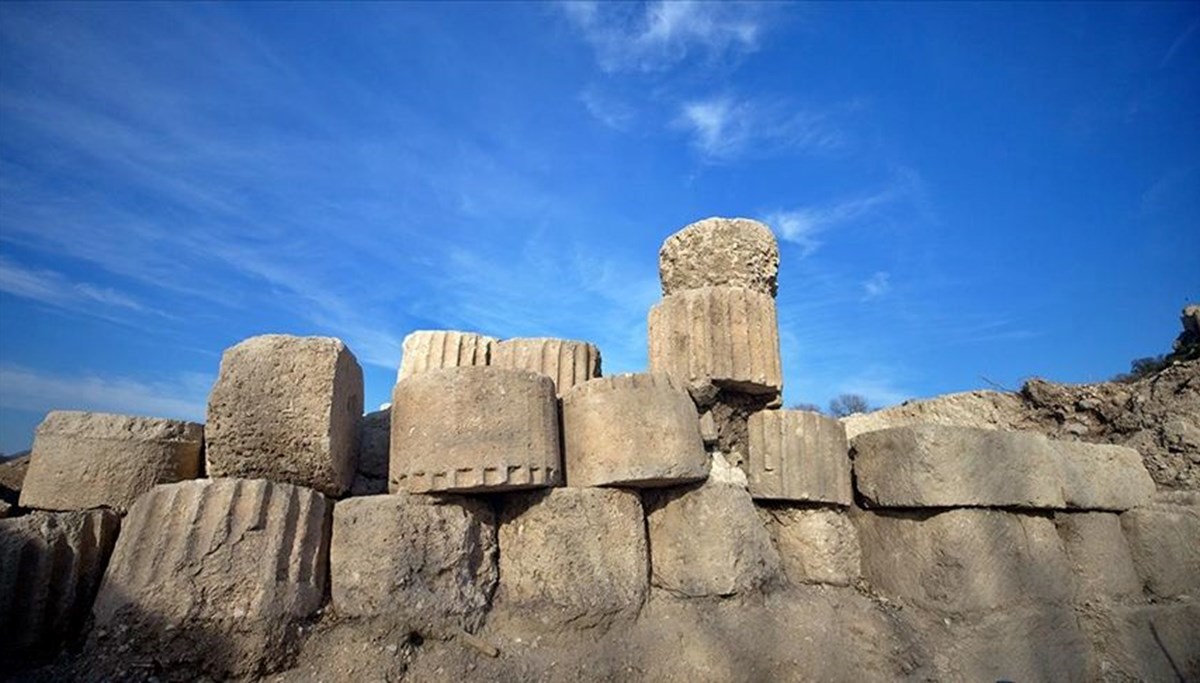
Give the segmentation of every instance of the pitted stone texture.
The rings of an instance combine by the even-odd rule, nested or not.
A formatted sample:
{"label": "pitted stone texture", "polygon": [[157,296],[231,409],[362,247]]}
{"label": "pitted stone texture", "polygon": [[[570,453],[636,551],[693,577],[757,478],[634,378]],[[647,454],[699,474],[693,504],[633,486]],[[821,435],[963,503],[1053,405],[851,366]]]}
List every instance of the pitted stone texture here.
{"label": "pitted stone texture", "polygon": [[768,508],[759,508],[759,512],[773,540],[781,558],[785,574],[792,583],[820,583],[838,585],[850,585],[861,577],[861,556],[857,531],[844,511],[818,508],[807,509],[773,505]]}
{"label": "pitted stone texture", "polygon": [[486,612],[497,581],[496,521],[490,507],[481,501],[451,496],[437,497],[402,493],[349,499],[338,503],[334,512],[330,557],[332,603],[338,614],[364,617],[388,616],[423,634],[449,633],[455,627],[476,631]]}
{"label": "pitted stone texture", "polygon": [[120,526],[120,517],[109,509],[78,512],[33,512],[21,517],[0,521],[0,628],[4,641],[0,651],[0,663],[24,663],[53,653],[64,642],[77,634],[87,618]]}
{"label": "pitted stone texture", "polygon": [[267,335],[250,338],[226,350],[221,361],[219,377],[209,397],[205,438],[207,473],[213,477],[263,478],[312,488],[335,497],[350,488],[355,475],[358,452],[359,424],[363,411],[363,378],[361,368],[350,350],[338,339],[323,337],[298,337],[283,335]]}
{"label": "pitted stone texture", "polygon": [[1155,484],[1145,467],[1141,456],[1136,450],[1122,446],[1063,441],[1049,441],[1060,458],[1063,495],[1067,508],[1079,509],[1121,511],[1148,504],[1155,493]]}
{"label": "pitted stone texture", "polygon": [[696,409],[686,390],[668,375],[627,374],[595,379],[574,388],[563,397],[564,461],[568,486],[624,485],[629,486],[664,486],[701,480],[709,473],[709,459],[701,439]]}
{"label": "pitted stone texture", "polygon": [[386,494],[388,489],[388,475],[390,452],[390,420],[391,408],[370,413],[364,416],[360,422],[360,448],[355,477],[350,494],[356,496]]}
{"label": "pitted stone texture", "polygon": [[397,381],[418,373],[428,370],[467,366],[488,366],[493,346],[498,340],[475,333],[443,330],[415,331],[404,338],[401,364],[398,372]]}
{"label": "pitted stone texture", "polygon": [[601,376],[601,356],[598,347],[586,342],[547,338],[515,338],[496,342],[492,349],[490,365],[503,368],[534,371],[548,376],[555,382],[556,390],[561,397],[574,387]]}
{"label": "pitted stone texture", "polygon": [[1145,588],[1157,596],[1165,598],[1183,596],[1200,597],[1200,507],[1193,505],[1180,505],[1165,503],[1157,503],[1152,505],[1127,511],[1121,515],[1121,524],[1126,536],[1135,566]]}
{"label": "pitted stone texture", "polygon": [[710,382],[718,387],[753,394],[778,394],[783,387],[775,302],[770,296],[749,290],[729,287],[709,288],[678,292],[666,297],[652,308],[649,315],[649,364],[651,372],[670,374],[686,384],[704,385]]}
{"label": "pitted stone texture", "polygon": [[782,578],[781,561],[747,491],[740,486],[712,482],[682,490],[648,494],[648,525],[653,585],[685,597],[724,596],[750,592]]}
{"label": "pitted stone texture", "polygon": [[803,501],[849,505],[852,501],[851,467],[844,428],[839,421],[811,412],[789,410],[783,411],[765,410],[752,415],[747,422],[749,444],[745,465],[752,498]]}
{"label": "pitted stone texture", "polygon": [[864,577],[882,594],[942,613],[957,614],[1007,608],[1022,604],[1067,604],[1074,595],[1074,585],[1067,556],[1052,521],[1044,517],[980,509],[963,509],[937,513],[856,512],[851,518],[858,529]]}
{"label": "pitted stone texture", "polygon": [[21,494],[21,505],[28,508],[62,510],[108,507],[123,511],[139,496],[159,484],[195,478],[200,475],[204,428],[199,424],[172,420],[72,411],[50,412],[37,429],[29,467]]}
{"label": "pitted stone texture", "polygon": [[713,217],[696,222],[667,238],[659,252],[659,272],[664,296],[687,290],[713,286],[728,286],[741,287],[774,297],[777,291],[777,279],[779,263],[779,249],[774,235],[766,225],[749,219]]}
{"label": "pitted stone texture", "polygon": [[1080,623],[1092,641],[1099,673],[1092,680],[1117,681],[1200,681],[1200,605],[1193,601],[1178,603],[1162,603],[1146,605],[1094,604],[1080,610]]}
{"label": "pitted stone texture", "polygon": [[1117,514],[1105,512],[1088,512],[1070,513],[1060,512],[1055,514],[1054,521],[1071,563],[1072,573],[1078,578],[1076,602],[1100,599],[1124,600],[1141,596],[1142,588]]}
{"label": "pitted stone texture", "polygon": [[535,372],[491,367],[461,367],[421,372],[397,383],[393,390],[390,473],[390,491],[405,490],[412,493],[494,491],[558,486],[562,480],[557,399],[552,380]]}
{"label": "pitted stone texture", "polygon": [[217,479],[189,481],[155,487],[130,508],[95,605],[96,625],[101,647],[127,651],[130,664],[146,658],[168,667],[172,662],[187,663],[218,676],[255,675],[284,667],[300,621],[312,615],[321,605],[328,579],[329,522],[332,505],[320,494],[307,488],[261,480]]}

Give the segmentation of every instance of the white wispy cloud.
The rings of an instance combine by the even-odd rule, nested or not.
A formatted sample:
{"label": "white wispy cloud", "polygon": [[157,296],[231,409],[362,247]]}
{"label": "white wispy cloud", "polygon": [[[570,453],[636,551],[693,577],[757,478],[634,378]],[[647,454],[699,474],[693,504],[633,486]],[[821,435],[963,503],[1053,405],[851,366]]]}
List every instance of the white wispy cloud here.
{"label": "white wispy cloud", "polygon": [[0,253],[0,291],[15,296],[58,308],[95,316],[109,318],[114,311],[148,312],[147,308],[134,298],[117,290],[84,282],[76,282],[55,270],[26,268]]}
{"label": "white wispy cloud", "polygon": [[880,271],[875,273],[862,283],[863,293],[863,300],[868,301],[883,296],[891,290],[890,275],[888,272]]}
{"label": "white wispy cloud", "polygon": [[215,379],[211,376],[199,373],[183,373],[168,379],[149,381],[125,377],[90,374],[77,375],[52,374],[16,365],[0,365],[0,407],[32,412],[44,412],[57,409],[94,411],[189,420],[202,422],[205,418],[207,395]]}
{"label": "white wispy cloud", "polygon": [[579,97],[580,101],[591,116],[606,127],[623,132],[628,131],[636,118],[636,111],[632,106],[614,97],[603,94],[594,87],[589,87],[582,92]]}
{"label": "white wispy cloud", "polygon": [[727,162],[746,155],[774,154],[793,150],[816,151],[836,148],[843,143],[843,136],[825,114],[776,102],[759,99],[736,99],[728,94],[683,103],[675,124],[691,135],[691,145],[704,159],[714,162]]}

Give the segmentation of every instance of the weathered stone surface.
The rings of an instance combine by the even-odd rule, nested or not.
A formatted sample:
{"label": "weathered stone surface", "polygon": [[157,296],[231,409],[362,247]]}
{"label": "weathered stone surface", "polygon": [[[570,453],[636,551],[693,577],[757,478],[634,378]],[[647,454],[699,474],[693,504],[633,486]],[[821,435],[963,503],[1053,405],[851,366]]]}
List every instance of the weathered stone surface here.
{"label": "weathered stone surface", "polygon": [[355,616],[388,616],[423,634],[444,633],[457,626],[474,632],[484,617],[497,581],[497,560],[496,521],[490,508],[482,501],[450,496],[438,497],[402,493],[349,499],[336,504],[330,554],[332,604],[339,614]]}
{"label": "weathered stone surface", "polygon": [[496,607],[510,614],[523,613],[530,619],[553,627],[561,625],[588,626],[609,622],[615,618],[636,616],[648,589],[648,551],[641,503],[636,493],[614,489],[588,488],[562,488],[509,498],[502,515],[500,530],[500,583]]}
{"label": "weathered stone surface", "polygon": [[749,290],[729,287],[708,288],[681,291],[666,297],[652,308],[649,315],[649,365],[652,372],[669,374],[686,383],[702,385],[710,381],[719,387],[754,394],[776,394],[782,390],[782,375],[775,301],[768,295]]}
{"label": "weathered stone surface", "polygon": [[849,585],[861,577],[861,557],[857,531],[844,511],[816,508],[798,508],[773,505],[765,508],[759,508],[759,513],[777,548],[787,578],[793,583],[821,583],[837,585]]}
{"label": "weathered stone surface", "polygon": [[1142,588],[1117,514],[1102,512],[1088,512],[1068,513],[1060,512],[1055,514],[1054,521],[1070,561],[1072,572],[1077,579],[1077,602],[1099,599],[1127,599],[1140,597]]}
{"label": "weathered stone surface", "polygon": [[1152,505],[1127,511],[1121,515],[1121,524],[1129,544],[1135,566],[1144,586],[1155,595],[1162,597],[1190,596],[1194,598],[1200,597],[1200,506],[1157,503]]}
{"label": "weathered stone surface", "polygon": [[393,390],[390,469],[390,490],[417,493],[436,491],[454,492],[493,491],[557,486],[562,480],[557,399],[552,380],[535,372],[488,367],[462,367],[420,372],[397,383]]}
{"label": "weathered stone surface", "polygon": [[388,488],[388,473],[390,454],[390,435],[391,413],[390,408],[366,414],[360,422],[360,449],[354,481],[351,488],[351,495],[357,496],[385,494]]}
{"label": "weathered stone surface", "polygon": [[262,480],[219,479],[188,481],[155,487],[131,506],[95,604],[97,638],[103,648],[127,650],[129,665],[146,658],[165,666],[185,662],[219,676],[260,674],[282,667],[296,637],[298,621],[312,615],[320,606],[327,586],[330,503],[318,492],[301,487]]}
{"label": "weathered stone surface", "polygon": [[50,654],[66,640],[77,635],[88,615],[120,526],[120,517],[109,509],[78,512],[33,512],[24,516],[0,521],[0,631],[3,635],[3,645],[0,649],[0,664],[23,663]]}
{"label": "weathered stone surface", "polygon": [[1193,602],[1145,605],[1091,604],[1080,610],[1079,621],[1091,640],[1096,659],[1096,671],[1091,680],[1116,681],[1200,681],[1200,604]]}
{"label": "weathered stone surface", "polygon": [[979,509],[964,509],[937,513],[858,512],[851,517],[858,529],[864,577],[883,594],[907,601],[924,608],[952,614],[1011,607],[1020,604],[1064,604],[1074,596],[1074,586],[1066,553],[1050,518]]}
{"label": "weathered stone surface", "polygon": [[712,217],[689,225],[666,239],[659,252],[659,271],[664,297],[677,292],[711,286],[728,286],[741,287],[772,296],[776,295],[779,260],[778,246],[772,231],[761,223],[749,219]]}
{"label": "weathered stone surface", "polygon": [[313,488],[328,495],[341,495],[349,488],[355,476],[360,421],[363,411],[363,381],[361,368],[350,350],[338,339],[323,337],[297,337],[285,335],[267,335],[250,338],[224,351],[219,376],[209,398],[205,431],[207,474],[214,477],[264,478]]}
{"label": "weathered stone surface", "polygon": [[415,331],[404,338],[401,364],[398,371],[397,382],[414,374],[428,370],[467,366],[488,366],[493,346],[498,340],[475,333],[443,330]]}
{"label": "weathered stone surface", "polygon": [[70,411],[53,411],[38,425],[29,467],[21,494],[21,505],[28,508],[62,510],[108,507],[123,511],[139,496],[159,484],[194,478],[200,475],[204,428],[200,424],[164,419]]}
{"label": "weathered stone surface", "polygon": [[0,462],[0,499],[14,505],[18,502],[19,496],[28,467],[30,458],[30,451],[26,451],[23,455],[19,455]]}
{"label": "weathered stone surface", "polygon": [[686,390],[668,375],[628,374],[591,380],[570,390],[562,400],[566,479],[569,486],[625,485],[630,486],[661,486],[701,480],[708,475],[709,461],[700,434],[696,409]]}
{"label": "weathered stone surface", "polygon": [[745,464],[751,494],[753,498],[818,502],[849,505],[852,501],[851,466],[843,426],[836,420],[811,412],[790,410],[782,411],[764,410],[751,416],[747,423],[749,441]]}
{"label": "weathered stone surface", "polygon": [[941,617],[921,625],[922,635],[939,671],[927,680],[949,681],[1035,681],[1045,683],[1094,683],[1097,679],[1091,647],[1080,627],[1075,613],[1066,606],[1030,606],[975,615],[966,619]]}
{"label": "weathered stone surface", "polygon": [[1034,425],[1021,422],[1018,418],[1024,407],[1024,402],[1019,394],[983,390],[948,394],[927,399],[906,401],[898,405],[869,412],[853,414],[840,419],[846,430],[848,440],[861,434],[896,427],[932,424],[1012,431],[1028,431]]}
{"label": "weathered stone surface", "polygon": [[1067,508],[1121,511],[1149,503],[1155,491],[1155,485],[1138,452],[1122,446],[1061,441],[1051,441],[1052,448],[1060,455],[1062,491]]}
{"label": "weathered stone surface", "polygon": [[682,596],[725,596],[752,591],[781,578],[781,561],[747,491],[741,486],[711,482],[701,486],[648,495],[648,525],[653,585]]}
{"label": "weathered stone surface", "polygon": [[12,508],[10,504],[0,499],[0,518],[6,518],[11,515]]}
{"label": "weathered stone surface", "polygon": [[503,368],[535,371],[549,377],[555,382],[556,390],[560,396],[576,386],[601,376],[601,355],[598,347],[586,342],[547,338],[515,338],[497,342],[492,348],[490,365]]}

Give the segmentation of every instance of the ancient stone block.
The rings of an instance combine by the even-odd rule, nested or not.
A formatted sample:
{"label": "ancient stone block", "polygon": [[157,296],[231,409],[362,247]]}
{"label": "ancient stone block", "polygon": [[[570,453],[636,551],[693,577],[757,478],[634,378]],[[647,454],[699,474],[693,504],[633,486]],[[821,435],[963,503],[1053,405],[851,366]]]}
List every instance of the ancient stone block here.
{"label": "ancient stone block", "polygon": [[1185,595],[1200,596],[1200,507],[1192,505],[1157,504],[1134,509],[1121,514],[1120,519],[1138,573],[1145,587],[1156,595],[1165,598]]}
{"label": "ancient stone block", "polygon": [[792,583],[820,583],[849,586],[861,576],[861,558],[857,530],[843,511],[817,508],[808,509],[773,505],[768,508],[759,508],[759,512],[778,550],[786,576]]}
{"label": "ancient stone block", "polygon": [[567,485],[574,486],[624,485],[631,486],[660,486],[700,480],[708,475],[709,459],[701,439],[696,408],[686,390],[668,375],[629,374],[591,380],[570,390],[562,399],[565,462]]}
{"label": "ancient stone block", "polygon": [[329,495],[341,495],[350,487],[355,475],[358,446],[358,427],[363,405],[363,382],[361,368],[351,352],[341,341],[333,338],[268,335],[250,338],[224,351],[219,376],[209,398],[205,438],[208,476],[218,477],[264,478],[313,488]]}
{"label": "ancient stone block", "polygon": [[466,366],[487,366],[495,339],[474,333],[443,330],[434,331],[415,331],[404,338],[401,364],[398,373],[397,381],[427,370]]}
{"label": "ancient stone block", "polygon": [[598,347],[586,342],[547,338],[515,338],[496,342],[492,349],[490,365],[503,368],[535,371],[549,377],[555,382],[556,390],[560,396],[575,386],[601,376],[601,356]]}
{"label": "ancient stone block", "polygon": [[713,286],[730,286],[744,288],[771,296],[776,295],[779,260],[778,245],[770,229],[757,221],[740,218],[721,218],[713,217],[696,222],[667,238],[659,252],[659,271],[664,296],[687,290]]}
{"label": "ancient stone block", "polygon": [[940,671],[929,680],[961,681],[1024,681],[1090,683],[1096,681],[1091,648],[1072,609],[1065,606],[1024,607],[984,614],[967,620],[942,618],[923,625],[922,635]]}
{"label": "ancient stone block", "polygon": [[9,458],[0,463],[0,498],[16,505],[27,471],[31,454],[27,450],[24,455]]}
{"label": "ancient stone block", "polygon": [[23,507],[54,510],[82,509],[105,506],[124,511],[139,496],[159,484],[194,478],[200,475],[204,427],[199,424],[172,420],[72,411],[52,411],[38,427],[29,467],[21,494],[21,503]]}
{"label": "ancient stone block", "polygon": [[75,636],[86,620],[120,526],[120,517],[109,509],[73,512],[33,512],[24,516],[0,521],[0,630],[4,641],[0,651],[0,663],[23,663],[51,654],[66,640]]}
{"label": "ancient stone block", "polygon": [[1091,680],[1118,681],[1200,681],[1200,606],[1194,602],[1149,605],[1093,604],[1080,611],[1080,623],[1092,641],[1098,670]]}
{"label": "ancient stone block", "polygon": [[747,422],[749,444],[745,464],[751,494],[753,498],[818,502],[848,505],[852,502],[851,468],[844,428],[839,421],[814,413],[794,410],[780,411],[765,410],[752,415]]}
{"label": "ancient stone block", "polygon": [[782,391],[782,375],[775,303],[769,295],[749,290],[729,287],[709,288],[681,291],[666,297],[652,308],[649,315],[649,365],[652,372],[669,374],[688,384],[712,383],[720,387],[753,394],[774,394]]}
{"label": "ancient stone block", "polygon": [[298,632],[297,623],[320,608],[328,580],[329,520],[332,506],[321,494],[306,488],[263,480],[218,479],[189,481],[155,487],[130,508],[95,604],[97,639],[104,645],[128,651],[131,664],[147,656],[162,665],[185,661],[219,676],[262,674],[283,666]]}
{"label": "ancient stone block", "polygon": [[491,367],[461,367],[421,372],[398,382],[393,390],[390,472],[390,490],[417,493],[440,491],[450,492],[493,491],[558,486],[562,480],[557,399],[551,379],[535,372]]}
{"label": "ancient stone block", "polygon": [[551,626],[566,625],[585,626],[608,622],[619,616],[635,617],[648,589],[648,555],[642,506],[636,493],[614,489],[588,488],[560,488],[509,498],[502,514],[499,533],[500,549],[500,583],[496,607],[508,613],[526,613],[527,618]]}
{"label": "ancient stone block", "polygon": [[351,489],[351,495],[357,496],[386,494],[388,489],[388,473],[390,454],[390,419],[391,413],[390,408],[366,414],[360,421],[360,448],[355,477]]}
{"label": "ancient stone block", "polygon": [[1138,452],[1134,449],[1113,445],[1063,441],[1050,441],[1061,458],[1062,491],[1067,508],[1121,511],[1149,503],[1155,491],[1155,485]]}
{"label": "ancient stone block", "polygon": [[1100,598],[1123,599],[1141,596],[1141,583],[1135,570],[1129,548],[1121,528],[1120,518],[1116,514],[1104,512],[1082,512],[1072,513],[1060,512],[1055,514],[1054,520],[1071,564],[1072,572],[1078,580],[1076,601],[1081,602]]}
{"label": "ancient stone block", "polygon": [[851,517],[858,529],[864,577],[884,595],[908,601],[921,607],[951,614],[1011,607],[1020,604],[1064,604],[1074,596],[1074,586],[1066,553],[1050,518],[980,509],[963,509],[937,513],[858,512]]}
{"label": "ancient stone block", "polygon": [[709,481],[706,485],[679,490],[656,492],[647,497],[648,521],[653,585],[683,596],[724,596],[752,591],[781,577],[781,561],[747,491],[739,486]]}
{"label": "ancient stone block", "polygon": [[474,631],[482,621],[497,581],[496,523],[491,509],[482,501],[450,496],[438,497],[402,493],[349,499],[338,503],[334,512],[330,557],[332,602],[338,614],[356,616],[388,616],[425,635],[450,632],[455,626]]}

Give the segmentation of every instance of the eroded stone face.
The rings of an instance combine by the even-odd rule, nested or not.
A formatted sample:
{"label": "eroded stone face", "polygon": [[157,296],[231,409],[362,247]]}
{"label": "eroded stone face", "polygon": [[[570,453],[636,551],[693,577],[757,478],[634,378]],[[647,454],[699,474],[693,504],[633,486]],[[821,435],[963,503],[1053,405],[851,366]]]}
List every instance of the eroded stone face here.
{"label": "eroded stone face", "polygon": [[696,409],[686,390],[666,375],[630,374],[592,380],[573,389],[563,399],[564,458],[568,485],[576,487],[610,485],[645,486],[664,486],[701,480],[708,475],[709,461],[701,437]]}
{"label": "eroded stone face", "polygon": [[401,380],[411,375],[429,370],[467,366],[485,366],[489,364],[489,359],[496,339],[475,333],[444,330],[416,331],[406,336],[403,343],[403,351],[397,381]]}
{"label": "eroded stone face", "polygon": [[852,502],[851,469],[844,429],[839,421],[815,413],[789,410],[783,411],[764,410],[752,415],[747,423],[749,445],[745,464],[751,495],[757,499],[804,501],[848,505]]}
{"label": "eroded stone face", "polygon": [[1100,598],[1118,600],[1140,597],[1142,589],[1129,548],[1121,528],[1120,517],[1116,514],[1104,512],[1055,513],[1054,522],[1071,563],[1071,570],[1078,580],[1077,603]]}
{"label": "eroded stone face", "polygon": [[200,474],[204,427],[199,424],[172,420],[72,411],[55,411],[48,414],[38,428],[20,500],[23,507],[52,510],[65,510],[107,507],[125,511],[137,497],[159,484],[195,478]]}
{"label": "eroded stone face", "polygon": [[390,490],[414,493],[495,491],[547,487],[561,485],[562,477],[557,400],[552,380],[536,372],[489,367],[464,367],[425,371],[398,382],[393,391],[391,434]]}
{"label": "eroded stone face", "polygon": [[1156,503],[1122,513],[1120,518],[1136,569],[1144,586],[1155,595],[1166,598],[1200,594],[1200,506],[1193,504]]}
{"label": "eroded stone face", "polygon": [[763,224],[749,219],[713,217],[691,224],[666,239],[659,252],[659,271],[664,296],[687,290],[716,286],[740,287],[774,297],[776,293],[779,262],[779,247],[771,230]]}
{"label": "eroded stone face", "polygon": [[263,478],[310,487],[328,495],[339,496],[348,490],[354,478],[358,453],[359,424],[363,406],[362,370],[350,350],[337,338],[266,335],[248,339],[226,350],[217,382],[209,396],[205,454],[209,476],[220,477]]}
{"label": "eroded stone face", "polygon": [[1060,460],[1063,495],[1067,507],[1075,509],[1122,511],[1149,503],[1155,492],[1155,485],[1144,465],[1141,455],[1134,449],[1113,445],[1063,441],[1050,441]]}
{"label": "eroded stone face", "polygon": [[844,511],[820,508],[800,508],[776,505],[758,509],[778,551],[787,577],[792,583],[822,583],[836,585],[850,585],[861,576],[861,557],[857,531]]}
{"label": "eroded stone face", "polygon": [[366,414],[360,422],[360,448],[355,477],[351,490],[351,495],[358,496],[383,494],[388,492],[388,474],[390,454],[390,421],[391,413],[390,408]]}
{"label": "eroded stone face", "polygon": [[560,397],[576,386],[601,376],[601,357],[599,349],[592,344],[586,342],[547,338],[515,338],[497,342],[493,347],[490,365],[503,368],[534,371],[547,376],[553,380]]}

